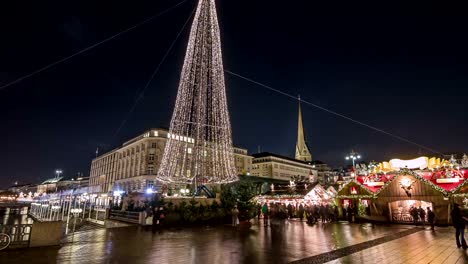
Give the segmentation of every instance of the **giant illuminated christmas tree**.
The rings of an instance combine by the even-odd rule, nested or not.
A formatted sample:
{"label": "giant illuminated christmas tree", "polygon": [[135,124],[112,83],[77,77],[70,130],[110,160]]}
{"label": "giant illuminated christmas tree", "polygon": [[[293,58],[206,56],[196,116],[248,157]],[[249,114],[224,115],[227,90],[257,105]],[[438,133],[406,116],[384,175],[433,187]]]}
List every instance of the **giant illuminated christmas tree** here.
{"label": "giant illuminated christmas tree", "polygon": [[160,181],[179,184],[193,183],[194,179],[199,183],[224,183],[233,181],[237,179],[234,162],[230,120],[227,105],[220,39],[219,28],[214,0],[199,0],[191,30],[189,41],[182,70],[176,101],[170,125],[168,139],[157,177]]}

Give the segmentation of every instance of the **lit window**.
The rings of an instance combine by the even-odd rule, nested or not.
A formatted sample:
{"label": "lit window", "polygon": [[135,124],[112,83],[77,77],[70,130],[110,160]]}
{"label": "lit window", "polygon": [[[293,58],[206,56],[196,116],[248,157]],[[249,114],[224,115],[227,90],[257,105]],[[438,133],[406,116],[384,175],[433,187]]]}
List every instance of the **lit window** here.
{"label": "lit window", "polygon": [[187,152],[188,154],[192,154],[192,148],[187,148]]}
{"label": "lit window", "polygon": [[157,137],[158,137],[158,131],[153,131],[154,136]]}

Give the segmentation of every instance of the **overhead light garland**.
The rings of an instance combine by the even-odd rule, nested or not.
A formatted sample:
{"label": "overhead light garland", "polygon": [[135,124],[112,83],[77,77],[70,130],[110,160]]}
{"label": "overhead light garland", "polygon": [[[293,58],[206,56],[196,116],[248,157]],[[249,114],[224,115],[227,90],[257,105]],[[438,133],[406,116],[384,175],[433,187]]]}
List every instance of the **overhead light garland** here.
{"label": "overhead light garland", "polygon": [[158,180],[169,183],[184,184],[192,183],[195,178],[197,183],[225,183],[237,180],[237,174],[234,162],[230,120],[227,105],[219,28],[214,0],[200,0],[198,4],[191,30],[176,100],[164,153],[157,176]]}

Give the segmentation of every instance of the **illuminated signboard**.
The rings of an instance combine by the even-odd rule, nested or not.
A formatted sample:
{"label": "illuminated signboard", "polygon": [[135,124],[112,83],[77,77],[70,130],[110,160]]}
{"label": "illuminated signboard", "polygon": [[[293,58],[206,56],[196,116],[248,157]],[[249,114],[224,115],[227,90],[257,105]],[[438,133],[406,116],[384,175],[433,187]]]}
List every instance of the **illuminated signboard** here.
{"label": "illuminated signboard", "polygon": [[421,157],[411,160],[392,159],[389,163],[393,169],[399,169],[403,168],[414,169],[424,169],[428,167],[428,158],[426,157]]}

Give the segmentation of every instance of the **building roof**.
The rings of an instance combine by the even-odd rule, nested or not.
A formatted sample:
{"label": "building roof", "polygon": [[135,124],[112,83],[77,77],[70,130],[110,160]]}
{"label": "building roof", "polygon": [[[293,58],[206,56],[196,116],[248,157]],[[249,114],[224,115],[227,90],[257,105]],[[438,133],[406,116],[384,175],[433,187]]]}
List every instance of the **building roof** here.
{"label": "building roof", "polygon": [[63,179],[63,177],[55,177],[53,178],[47,179],[47,180],[41,183],[41,184],[45,184],[56,183]]}
{"label": "building roof", "polygon": [[254,154],[251,155],[255,158],[273,157],[275,157],[287,160],[304,164],[309,165],[313,165],[309,163],[311,162],[305,162],[300,160],[296,160],[296,159],[284,156],[281,155],[268,152],[263,152]]}

